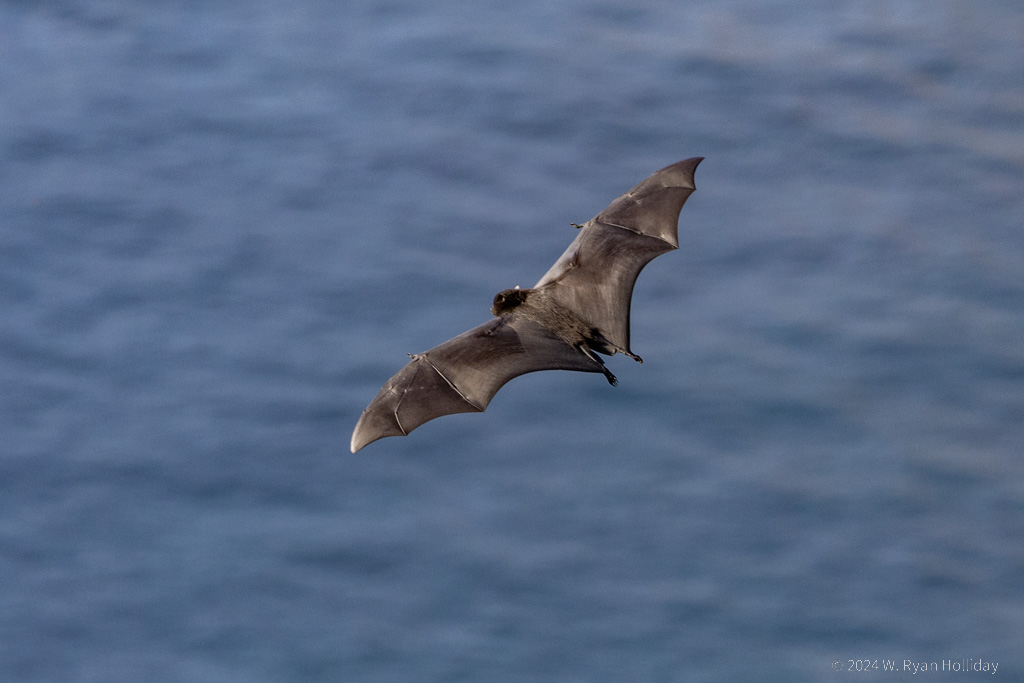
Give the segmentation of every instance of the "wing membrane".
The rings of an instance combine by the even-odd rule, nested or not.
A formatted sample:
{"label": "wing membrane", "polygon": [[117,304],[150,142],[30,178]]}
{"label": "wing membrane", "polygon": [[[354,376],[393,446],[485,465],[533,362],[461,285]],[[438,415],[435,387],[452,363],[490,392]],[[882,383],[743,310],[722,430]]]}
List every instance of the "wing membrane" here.
{"label": "wing membrane", "polygon": [[655,257],[678,247],[678,220],[681,209],[694,189],[694,171],[702,159],[698,157],[676,163],[655,173],[615,200],[603,211],[583,226],[580,233],[547,273],[536,283],[535,288],[548,287],[557,300],[571,307],[597,328],[614,346],[629,351],[629,315],[632,292],[636,279],[643,267]]}
{"label": "wing membrane", "polygon": [[361,415],[352,437],[351,448],[353,452],[382,437],[404,435],[426,422],[444,415],[465,412],[482,412],[499,389],[514,377],[531,372],[558,369],[602,373],[602,366],[557,337],[552,332],[530,320],[499,318],[472,329],[426,352],[413,356],[411,361],[388,381]]}

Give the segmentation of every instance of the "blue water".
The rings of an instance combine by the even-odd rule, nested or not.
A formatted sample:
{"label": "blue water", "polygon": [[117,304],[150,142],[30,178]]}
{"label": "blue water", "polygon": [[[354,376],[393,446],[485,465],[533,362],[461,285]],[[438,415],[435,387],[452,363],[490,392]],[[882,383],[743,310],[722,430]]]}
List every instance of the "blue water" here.
{"label": "blue water", "polygon": [[[873,675],[831,671],[850,660],[996,661],[1000,680],[1024,679],[1024,33],[1024,7],[1018,1],[626,1],[198,3],[58,0],[0,3],[0,681],[197,681],[826,681]],[[535,283],[574,236],[573,228],[653,170],[694,154],[706,156],[679,228],[683,247],[648,266],[635,289],[632,347],[646,362],[610,359],[619,388],[592,374],[540,373],[510,382],[483,415],[455,415],[348,454],[351,427],[382,383],[416,353],[483,321],[496,290]],[[930,680],[963,680],[984,674],[937,673]]]}

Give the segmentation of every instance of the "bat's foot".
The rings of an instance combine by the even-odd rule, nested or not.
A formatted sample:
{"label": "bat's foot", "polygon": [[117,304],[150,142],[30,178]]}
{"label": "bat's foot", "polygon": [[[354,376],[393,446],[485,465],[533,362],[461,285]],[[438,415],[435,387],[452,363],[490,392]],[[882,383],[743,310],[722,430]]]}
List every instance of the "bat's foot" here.
{"label": "bat's foot", "polygon": [[623,355],[627,355],[638,362],[643,362],[643,358],[627,348],[623,348],[622,346],[616,346],[612,344],[606,339],[604,339],[604,335],[600,335],[602,340],[611,347],[612,352],[618,353],[622,353]]}
{"label": "bat's foot", "polygon": [[590,359],[599,365],[601,370],[611,385],[616,387],[618,384],[618,380],[604,364],[585,343],[581,343],[575,347]]}
{"label": "bat's foot", "polygon": [[627,350],[623,350],[622,353],[637,362],[642,364],[644,360],[640,357]]}

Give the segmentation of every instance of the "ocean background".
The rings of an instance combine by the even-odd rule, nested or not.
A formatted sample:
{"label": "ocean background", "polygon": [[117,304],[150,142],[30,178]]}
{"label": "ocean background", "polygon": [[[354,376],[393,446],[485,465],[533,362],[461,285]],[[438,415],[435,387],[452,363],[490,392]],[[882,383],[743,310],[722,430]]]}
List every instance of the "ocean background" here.
{"label": "ocean background", "polygon": [[[0,680],[16,682],[529,681],[812,681],[892,678],[880,662],[995,661],[1000,680],[1024,680],[1024,4],[1016,0],[688,0],[238,2],[0,1]],[[693,155],[706,156],[680,222],[681,249],[656,259],[640,276],[633,302],[632,349],[646,360],[608,359],[621,384],[612,389],[600,375],[558,372],[531,374],[507,384],[484,414],[450,416],[350,455],[347,444],[359,413],[410,352],[421,352],[485,320],[495,291],[536,282],[576,234],[573,229],[653,170]],[[938,672],[913,679],[974,680],[985,674]],[[879,671],[850,672],[851,660],[878,660]]]}

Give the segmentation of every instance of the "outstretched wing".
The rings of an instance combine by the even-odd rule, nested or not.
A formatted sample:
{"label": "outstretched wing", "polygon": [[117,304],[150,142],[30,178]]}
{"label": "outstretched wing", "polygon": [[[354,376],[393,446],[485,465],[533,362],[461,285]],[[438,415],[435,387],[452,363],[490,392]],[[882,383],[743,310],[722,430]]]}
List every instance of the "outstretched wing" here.
{"label": "outstretched wing", "polygon": [[602,373],[602,365],[560,339],[547,329],[528,319],[502,317],[482,324],[426,352],[412,356],[412,360],[388,381],[361,415],[352,436],[351,449],[353,453],[375,440],[389,436],[405,435],[429,420],[448,414],[464,412],[482,412],[499,389],[512,378],[529,372],[559,369]]}
{"label": "outstretched wing", "polygon": [[[632,292],[637,276],[645,265],[656,256],[678,247],[678,218],[683,205],[694,190],[694,171],[703,158],[695,157],[669,166],[655,173],[615,200],[603,211],[584,225],[574,241],[534,287],[547,287],[557,301],[569,307],[597,328],[613,346],[629,352],[629,315]],[[597,349],[613,355],[616,348]]]}

